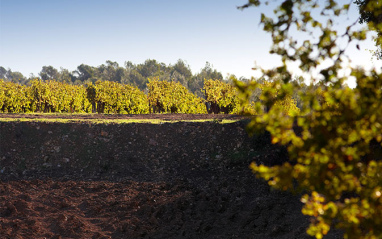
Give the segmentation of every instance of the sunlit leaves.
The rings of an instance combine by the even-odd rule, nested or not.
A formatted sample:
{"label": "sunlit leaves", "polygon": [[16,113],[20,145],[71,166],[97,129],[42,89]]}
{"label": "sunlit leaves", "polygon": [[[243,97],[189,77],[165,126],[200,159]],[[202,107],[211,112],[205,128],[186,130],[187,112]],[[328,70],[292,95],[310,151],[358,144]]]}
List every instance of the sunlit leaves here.
{"label": "sunlit leaves", "polygon": [[[227,113],[239,113],[237,91],[235,87],[228,83],[222,81],[209,79],[204,81],[204,86],[202,90],[205,96],[206,101],[210,104],[213,109],[214,113],[224,112]],[[250,107],[247,106],[247,111],[250,111]]]}
{"label": "sunlit leaves", "polygon": [[29,111],[31,102],[30,101],[29,93],[27,87],[16,83],[10,82],[4,82],[4,81],[0,79],[0,112],[18,113],[22,112]]}
{"label": "sunlit leaves", "polygon": [[18,113],[33,112],[60,113],[64,112],[69,113],[88,113],[92,112],[92,106],[99,113],[137,114],[149,113],[147,96],[137,88],[129,85],[123,85],[115,82],[103,81],[96,82],[96,85],[90,84],[86,87],[83,85],[75,85],[49,80],[45,82],[37,79],[31,82],[31,86],[22,86],[16,83],[0,81],[0,111],[5,112]]}
{"label": "sunlit leaves", "polygon": [[108,81],[97,81],[95,85],[89,83],[86,90],[87,92],[87,96],[89,100],[98,113],[102,113],[133,114],[144,114],[149,112],[147,96],[140,90],[136,87],[128,85],[124,85],[116,82]]}
{"label": "sunlit leaves", "polygon": [[88,112],[90,108],[90,104],[86,96],[86,92],[85,87],[81,86],[73,85],[50,80],[45,82],[37,79],[31,82],[31,86],[27,89],[29,90],[31,95],[31,111],[44,112],[67,112],[71,113],[78,112]]}
{"label": "sunlit leaves", "polygon": [[182,85],[178,82],[161,81],[158,79],[149,79],[149,83],[147,84],[148,90],[148,101],[150,106],[150,110],[154,113],[192,113],[194,114],[207,113],[206,107],[203,100],[190,92]]}
{"label": "sunlit leaves", "polygon": [[[350,2],[345,3],[333,0],[323,1],[297,0],[293,1],[280,1],[273,17],[262,14],[261,19],[264,30],[271,33],[273,41],[271,52],[282,57],[282,66],[268,70],[260,69],[267,79],[282,79],[262,88],[261,103],[271,109],[254,118],[248,126],[251,131],[267,129],[272,135],[272,143],[285,145],[289,153],[289,161],[281,165],[270,167],[252,164],[251,167],[258,177],[264,178],[272,186],[279,189],[303,191],[307,193],[302,199],[304,205],[302,213],[314,217],[307,232],[317,238],[323,238],[333,226],[342,228],[345,238],[382,238],[382,144],[382,75],[374,70],[367,72],[362,69],[351,69],[351,75],[356,79],[357,85],[354,90],[342,85],[348,78],[341,75],[344,65],[342,61],[346,59],[345,50],[350,44],[338,45],[342,38],[346,43],[364,41],[367,35],[367,29],[356,29],[351,25],[339,34],[334,28],[337,17],[347,13]],[[314,83],[321,82],[318,86],[312,85],[299,95],[302,105],[299,113],[288,114],[281,109],[289,109],[281,102],[290,102],[290,93],[299,90],[299,86],[290,84],[290,75],[287,64],[288,60],[299,62],[302,72],[309,74],[314,70],[319,70],[319,76],[312,75]],[[371,3],[365,8],[375,19],[369,23],[369,29],[378,29],[378,17],[382,16],[380,1],[367,1]],[[246,85],[238,84],[242,96],[248,97],[258,84],[252,83]],[[306,39],[293,40],[292,27],[306,34]],[[319,10],[321,16],[314,15],[311,11],[315,9]],[[318,36],[315,41],[311,41],[313,32]],[[324,61],[331,64],[323,65]]]}

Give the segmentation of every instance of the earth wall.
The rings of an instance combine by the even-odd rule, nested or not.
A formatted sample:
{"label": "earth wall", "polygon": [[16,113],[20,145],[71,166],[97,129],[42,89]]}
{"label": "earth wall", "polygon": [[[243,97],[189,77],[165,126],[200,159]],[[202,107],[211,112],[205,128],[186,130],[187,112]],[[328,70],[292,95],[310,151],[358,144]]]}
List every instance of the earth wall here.
{"label": "earth wall", "polygon": [[[28,238],[32,237],[61,238],[311,238],[304,233],[309,223],[309,218],[302,215],[299,197],[288,193],[271,190],[265,182],[255,178],[248,166],[253,161],[269,165],[279,164],[286,160],[287,154],[284,148],[271,145],[269,135],[265,133],[249,137],[245,131],[246,119],[232,123],[208,122],[172,122],[156,124],[141,123],[111,124],[95,124],[91,122],[59,123],[29,122],[0,122],[0,238]],[[335,231],[326,238],[341,238]]]}

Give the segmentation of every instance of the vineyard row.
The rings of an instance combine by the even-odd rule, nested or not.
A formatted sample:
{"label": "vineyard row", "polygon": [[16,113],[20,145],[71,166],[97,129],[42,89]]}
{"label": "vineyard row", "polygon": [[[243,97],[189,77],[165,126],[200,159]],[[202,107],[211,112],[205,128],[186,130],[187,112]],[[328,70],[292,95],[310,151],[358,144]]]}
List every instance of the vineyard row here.
{"label": "vineyard row", "polygon": [[[90,83],[86,85],[74,85],[53,81],[42,81],[37,79],[32,81],[30,86],[25,86],[10,82],[6,82],[0,79],[0,112],[7,113],[51,112],[52,113],[90,113],[125,114],[170,113],[182,113],[193,114],[216,113],[236,114],[240,113],[244,110],[253,114],[255,113],[255,109],[252,104],[242,105],[239,101],[238,93],[235,87],[230,84],[217,80],[205,80],[202,91],[205,96],[205,100],[193,94],[178,82],[159,81],[158,79],[149,80],[147,87],[148,90],[147,95],[136,87],[109,81],[99,81],[94,84]],[[297,108],[295,102],[292,102],[294,108]]]}

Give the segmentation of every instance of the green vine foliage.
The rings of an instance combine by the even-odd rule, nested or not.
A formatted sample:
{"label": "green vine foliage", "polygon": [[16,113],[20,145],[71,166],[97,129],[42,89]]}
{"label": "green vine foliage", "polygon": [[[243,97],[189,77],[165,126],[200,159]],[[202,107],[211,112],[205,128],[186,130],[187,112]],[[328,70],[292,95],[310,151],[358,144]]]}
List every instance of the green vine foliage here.
{"label": "green vine foliage", "polygon": [[[279,81],[275,81],[271,82],[269,81],[265,81],[259,85],[260,90],[261,88],[262,93],[260,96],[261,103],[262,101],[269,102],[266,106],[268,110],[271,107],[275,108],[279,108],[283,115],[295,116],[299,115],[300,111],[301,110],[297,107],[297,103],[295,99],[293,99],[291,91],[286,91],[281,88],[285,86]],[[283,95],[280,93],[283,92]]]}
{"label": "green vine foliage", "polygon": [[38,79],[36,79],[31,82],[31,86],[29,89],[31,97],[31,111],[60,113],[63,112],[74,113],[89,112],[91,108],[90,102],[88,101],[85,87],[82,86],[72,85],[51,80],[44,82]]}
{"label": "green vine foliage", "polygon": [[209,113],[215,113],[213,114],[223,113],[227,114],[232,113],[239,113],[239,101],[237,96],[237,92],[236,88],[232,85],[222,81],[209,79],[204,81],[204,86],[202,92],[205,94],[205,98],[210,107]]}
{"label": "green vine foliage", "polygon": [[31,81],[31,86],[23,86],[15,83],[0,81],[0,112],[19,113],[33,112],[58,113],[88,113],[97,111],[99,113],[136,114],[144,114],[149,112],[148,101],[147,96],[137,88],[129,85],[123,85],[115,82],[105,81],[99,81],[94,85],[90,83],[86,87],[82,85],[73,85],[50,80],[45,82],[38,79]]}
{"label": "green vine foliage", "polygon": [[158,79],[149,79],[149,83],[147,84],[148,90],[148,98],[151,112],[151,109],[153,113],[179,113],[196,114],[200,114],[207,113],[206,107],[203,100],[190,92],[182,85],[178,82],[161,81]]}
{"label": "green vine foliage", "polygon": [[11,82],[4,82],[4,81],[0,79],[0,111],[2,112],[11,113],[15,113],[28,112],[30,109],[30,99],[28,90],[26,86],[23,86],[19,84]]}
{"label": "green vine foliage", "polygon": [[[347,13],[352,1],[335,1],[284,0],[275,2],[279,3],[272,16],[261,15],[261,21],[264,31],[271,33],[273,44],[271,52],[282,57],[282,66],[268,70],[259,68],[266,79],[280,78],[283,82],[278,89],[278,95],[271,89],[264,90],[261,96],[265,105],[270,106],[270,110],[254,117],[248,127],[251,132],[266,129],[272,134],[272,143],[284,145],[288,148],[289,160],[282,165],[268,167],[254,163],[250,166],[256,175],[268,181],[269,185],[277,189],[303,192],[302,201],[304,205],[301,213],[313,217],[307,232],[317,238],[323,238],[333,226],[343,230],[345,238],[382,238],[382,74],[375,70],[367,70],[360,68],[350,68],[350,75],[343,74],[344,69],[349,69],[345,63],[349,60],[346,54],[346,48],[355,46],[366,38],[367,31],[374,30],[381,32],[382,25],[371,23],[364,29],[356,28],[351,24],[341,32],[337,32],[333,27]],[[274,107],[276,102],[299,90],[297,84],[291,84],[292,75],[287,62],[298,62],[302,71],[311,76],[314,82],[320,82],[324,87],[319,88],[311,86],[299,95],[302,102],[300,116],[293,114],[285,115],[280,107]],[[241,97],[246,99],[259,85],[252,82],[247,84],[236,82]],[[382,11],[382,3],[378,1],[368,1],[368,11],[380,18]],[[350,76],[356,80],[356,87],[352,89],[343,86]],[[250,1],[242,8],[262,5],[267,1],[256,0]],[[255,108],[259,113],[262,109],[258,103]],[[297,30],[299,39],[294,39]],[[301,39],[306,33],[306,40]],[[312,70],[319,73],[311,74]],[[338,46],[339,42],[346,43]]]}
{"label": "green vine foliage", "polygon": [[[148,87],[148,95],[137,88],[132,86],[110,81],[98,81],[94,84],[89,82],[87,85],[73,85],[52,80],[44,81],[38,79],[31,81],[31,86],[24,86],[14,83],[0,80],[0,112],[21,113],[29,112],[62,113],[88,113],[93,112],[112,114],[147,114],[151,110],[155,113],[172,113],[203,114],[207,113],[207,108],[204,100],[191,93],[183,86],[179,83],[164,81],[160,81],[157,79],[149,80]],[[230,109],[230,113],[238,113],[241,111],[237,107],[232,110],[233,106],[226,103],[224,104]],[[235,90],[233,86],[226,84],[231,92],[225,93],[223,89],[223,95],[232,95]],[[235,106],[238,106],[236,96],[230,96]],[[244,108],[248,111],[253,111],[253,106],[248,104]],[[214,92],[210,87],[209,91]],[[220,103],[225,101],[220,99]]]}
{"label": "green vine foliage", "polygon": [[88,99],[92,105],[93,111],[95,110],[99,113],[118,114],[145,114],[149,112],[148,104],[148,100],[146,96],[142,91],[135,87],[128,85],[124,85],[116,82],[108,81],[97,81],[95,85],[89,84],[86,89],[86,93]]}
{"label": "green vine foliage", "polygon": [[[217,80],[205,80],[204,87],[201,92],[204,92],[207,103],[210,105],[210,109],[209,113],[226,113],[251,115],[255,115],[262,111],[255,108],[267,109],[270,105],[264,105],[265,100],[273,96],[274,102],[273,107],[279,107],[284,114],[289,115],[299,115],[300,110],[297,106],[297,102],[292,96],[292,92],[288,92],[286,96],[280,96],[280,87],[282,87],[282,82],[274,80],[275,81],[256,81],[256,79],[252,79],[250,84],[255,88],[260,89],[261,94],[257,102],[250,98],[250,94],[243,98],[239,93],[238,89],[232,84]],[[232,81],[240,83],[236,78],[232,78]],[[246,85],[242,81],[241,85]]]}

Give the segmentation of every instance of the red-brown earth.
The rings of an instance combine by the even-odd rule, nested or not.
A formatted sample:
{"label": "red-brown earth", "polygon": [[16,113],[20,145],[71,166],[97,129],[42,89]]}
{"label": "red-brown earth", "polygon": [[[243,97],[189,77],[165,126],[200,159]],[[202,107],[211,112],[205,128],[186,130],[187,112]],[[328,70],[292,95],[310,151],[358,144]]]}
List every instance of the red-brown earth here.
{"label": "red-brown earth", "polygon": [[[284,148],[271,145],[269,135],[265,133],[249,137],[245,130],[246,120],[223,124],[218,121],[227,117],[240,119],[236,116],[216,115],[141,115],[136,116],[96,115],[67,115],[61,117],[89,120],[84,122],[60,123],[30,121],[26,122],[6,122],[1,119],[13,117],[26,118],[47,117],[52,118],[61,116],[22,115],[2,114],[0,119],[0,238],[209,238],[311,238],[304,233],[311,219],[301,214],[300,196],[273,190],[263,181],[255,178],[248,166],[253,161],[269,165],[279,164],[288,159]],[[210,122],[166,122],[159,124],[139,123],[117,124],[94,124],[92,118],[116,118],[186,120],[213,118],[218,120]],[[342,238],[339,232],[330,233],[327,238]]]}

